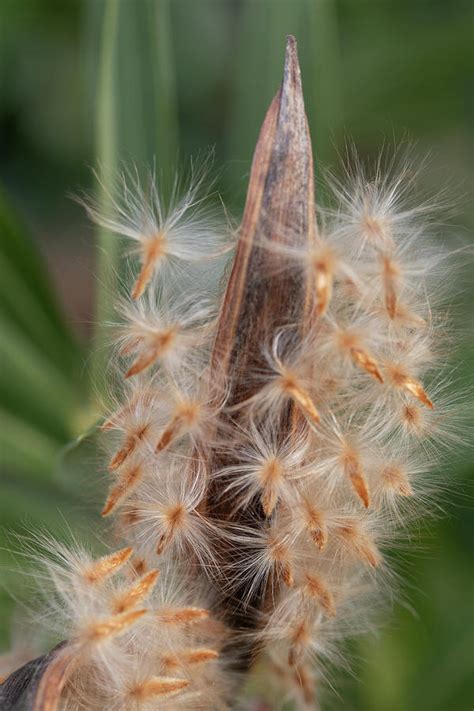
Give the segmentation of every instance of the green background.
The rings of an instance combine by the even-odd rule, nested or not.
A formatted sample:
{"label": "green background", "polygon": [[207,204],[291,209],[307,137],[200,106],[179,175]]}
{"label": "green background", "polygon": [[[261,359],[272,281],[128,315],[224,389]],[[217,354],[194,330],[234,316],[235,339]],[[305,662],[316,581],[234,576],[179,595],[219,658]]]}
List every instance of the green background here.
{"label": "green background", "polygon": [[[451,205],[446,242],[455,248],[471,241],[474,224],[471,189],[474,176],[473,0],[155,0],[1,0],[0,11],[0,413],[1,486],[0,491],[1,637],[7,646],[12,595],[25,590],[24,580],[13,572],[22,546],[13,533],[41,528],[62,536],[69,526],[79,538],[99,509],[101,493],[93,434],[65,449],[66,445],[93,426],[97,411],[97,376],[104,362],[104,334],[93,325],[110,313],[108,281],[117,256],[107,234],[96,234],[71,195],[94,187],[92,167],[106,180],[121,159],[149,165],[154,159],[166,180],[174,167],[189,165],[189,158],[214,147],[218,189],[229,208],[238,215],[242,205],[253,147],[264,112],[280,81],[286,34],[294,33],[298,39],[308,116],[314,144],[317,176],[323,166],[338,171],[338,155],[350,138],[363,158],[376,158],[382,145],[411,141],[415,161],[431,153],[421,181],[429,191],[445,190]],[[377,636],[353,644],[355,675],[333,672],[340,696],[328,696],[325,708],[365,711],[468,711],[474,707],[474,670],[472,544],[474,524],[469,508],[473,468],[469,450],[459,450],[443,463],[442,477],[452,482],[441,503],[447,516],[420,527],[416,544],[402,555],[397,567],[408,579],[404,604],[394,603],[394,612]],[[458,378],[472,388],[472,261],[454,310],[462,340],[455,358]]]}

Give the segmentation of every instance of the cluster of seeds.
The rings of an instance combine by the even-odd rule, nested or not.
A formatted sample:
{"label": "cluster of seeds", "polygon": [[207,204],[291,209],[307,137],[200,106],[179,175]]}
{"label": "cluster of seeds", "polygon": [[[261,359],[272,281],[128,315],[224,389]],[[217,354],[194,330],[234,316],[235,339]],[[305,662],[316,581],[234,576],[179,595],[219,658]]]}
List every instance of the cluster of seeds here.
{"label": "cluster of seeds", "polygon": [[[446,379],[440,378],[439,320],[430,297],[440,258],[425,224],[425,209],[406,207],[412,180],[408,170],[385,178],[379,170],[371,180],[359,168],[343,186],[334,182],[332,209],[317,208],[318,236],[300,248],[292,246],[291,234],[277,240],[261,234],[254,248],[272,255],[273,272],[261,278],[278,279],[289,271],[306,292],[305,307],[299,318],[282,324],[255,346],[259,362],[246,373],[245,398],[229,402],[232,383],[213,350],[224,296],[209,286],[208,260],[225,253],[225,229],[206,216],[194,186],[166,213],[153,180],[144,192],[137,181],[124,179],[121,197],[110,203],[110,215],[89,208],[96,222],[132,240],[141,264],[130,296],[119,300],[114,363],[119,372],[119,385],[112,390],[115,403],[103,424],[110,487],[101,516],[112,516],[115,534],[127,548],[94,562],[79,554],[60,554],[64,567],[50,563],[50,574],[70,623],[70,639],[81,660],[66,687],[63,709],[223,708],[232,701],[232,676],[224,663],[241,643],[266,652],[268,663],[300,708],[314,707],[315,676],[324,675],[325,661],[339,661],[338,640],[366,629],[368,616],[379,591],[392,576],[381,549],[397,540],[400,527],[419,514],[432,489],[423,479],[439,455],[436,440],[455,437],[445,422],[449,402]],[[241,631],[214,621],[232,618],[232,605],[256,621]]]}
{"label": "cluster of seeds", "polygon": [[48,627],[61,635],[68,631],[68,644],[58,654],[59,662],[63,656],[70,669],[62,696],[61,708],[93,711],[106,708],[112,711],[127,711],[147,709],[198,709],[221,708],[226,682],[219,656],[224,636],[224,627],[211,618],[208,609],[191,604],[206,599],[205,591],[200,597],[195,585],[191,596],[173,570],[150,569],[128,547],[94,560],[80,547],[73,551],[56,545],[46,563],[48,580],[54,583],[55,592],[48,600]]}
{"label": "cluster of seeds", "polygon": [[441,294],[436,269],[442,258],[440,246],[435,250],[425,220],[425,208],[408,208],[402,203],[412,182],[407,170],[401,176],[367,178],[362,172],[349,176],[349,185],[334,184],[335,208],[318,211],[320,230],[315,242],[300,248],[262,238],[260,247],[282,258],[277,270],[290,270],[308,285],[308,306],[300,321],[280,327],[267,343],[261,343],[262,364],[247,377],[254,380],[253,395],[231,408],[239,421],[232,434],[232,464],[216,472],[222,496],[234,501],[234,509],[252,510],[252,502],[259,501],[259,523],[234,535],[244,553],[234,570],[235,589],[246,591],[250,607],[258,590],[267,590],[264,623],[256,634],[277,670],[290,666],[296,694],[302,706],[313,703],[315,662],[338,661],[337,641],[367,627],[367,612],[374,604],[374,594],[391,578],[380,548],[398,542],[400,528],[423,513],[433,486],[425,478],[439,459],[440,447],[457,438],[446,419],[449,408],[449,384],[441,371],[440,331],[444,326],[433,308],[432,289]]}
{"label": "cluster of seeds", "polygon": [[[273,253],[276,280],[282,271],[291,270],[307,285],[309,306],[298,323],[287,323],[259,345],[262,363],[247,375],[252,395],[231,407],[226,404],[226,379],[209,369],[218,307],[198,291],[176,302],[167,300],[163,284],[169,283],[166,260],[178,253],[172,246],[183,232],[163,231],[162,223],[179,224],[157,217],[144,232],[145,215],[133,225],[135,239],[140,239],[142,268],[138,282],[151,282],[138,302],[123,305],[124,323],[119,338],[119,352],[125,363],[126,400],[102,427],[120,435],[108,466],[114,479],[102,515],[117,511],[119,532],[152,564],[162,556],[198,561],[207,577],[221,577],[220,588],[245,592],[243,604],[253,605],[259,590],[270,590],[272,601],[256,634],[277,667],[289,665],[306,702],[311,702],[314,656],[331,656],[334,640],[362,626],[363,608],[372,603],[371,589],[377,588],[384,562],[379,546],[394,539],[398,525],[415,509],[406,502],[425,493],[419,476],[431,467],[434,449],[429,447],[444,417],[433,404],[431,393],[440,388],[430,374],[440,361],[432,342],[436,323],[429,300],[430,278],[437,259],[423,225],[424,209],[407,209],[402,202],[411,181],[407,171],[401,176],[369,180],[361,173],[351,177],[347,186],[335,185],[336,208],[317,211],[320,228],[316,241],[299,248],[262,237],[258,247]],[[231,502],[232,521],[244,511],[245,525],[224,526],[205,507],[209,478],[221,497]],[[231,540],[236,550],[231,562],[219,558],[219,539]],[[215,450],[232,452],[226,467],[207,466]],[[159,240],[161,249],[150,249],[154,239]]]}

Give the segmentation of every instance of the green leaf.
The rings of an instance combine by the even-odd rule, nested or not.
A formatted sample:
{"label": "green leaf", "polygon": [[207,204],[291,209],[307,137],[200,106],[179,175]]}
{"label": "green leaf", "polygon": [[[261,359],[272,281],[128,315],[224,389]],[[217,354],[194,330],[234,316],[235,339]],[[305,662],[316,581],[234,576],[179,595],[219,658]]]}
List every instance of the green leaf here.
{"label": "green leaf", "polygon": [[96,424],[62,448],[56,461],[54,479],[66,490],[73,492],[76,498],[86,489],[88,501],[84,501],[84,505],[89,505],[93,500],[96,504],[96,515],[101,509],[99,502],[105,497],[105,478],[95,474],[103,468],[103,456],[100,443],[100,431]]}
{"label": "green leaf", "polygon": [[21,472],[29,478],[41,481],[51,477],[54,467],[55,460],[58,452],[58,442],[36,428],[29,425],[23,420],[13,415],[4,409],[0,409],[0,450],[2,454],[2,463],[5,470]]}
{"label": "green leaf", "polygon": [[6,197],[0,189],[0,313],[8,316],[41,351],[55,361],[57,367],[70,374],[76,368],[79,354],[78,348],[65,324],[64,320],[52,291],[45,268],[33,243],[7,203]]}
{"label": "green leaf", "polygon": [[[144,0],[138,3],[121,3],[116,0],[106,0],[101,18],[102,26],[100,37],[96,129],[99,180],[106,189],[99,188],[99,201],[106,207],[114,188],[114,180],[122,163],[136,165],[138,172],[153,166],[156,156],[156,168],[164,190],[170,185],[173,165],[177,157],[177,115],[173,64],[169,4],[168,0]],[[103,391],[103,374],[108,357],[106,324],[113,319],[116,290],[121,268],[121,244],[117,236],[100,229],[98,236],[97,328],[95,341],[94,378],[97,387]],[[94,8],[95,22],[99,16]]]}
{"label": "green leaf", "polygon": [[0,372],[0,402],[4,407],[40,430],[48,432],[60,442],[69,439],[73,433],[72,425],[75,411],[79,405],[79,398],[69,379],[57,368],[55,363],[47,358],[12,322],[0,317],[0,325],[3,336],[0,343],[0,358],[2,365]]}
{"label": "green leaf", "polygon": [[[99,200],[105,209],[109,198],[107,190],[111,190],[114,175],[117,171],[117,124],[118,104],[116,92],[117,39],[119,7],[118,0],[105,0],[102,26],[97,96],[96,136],[99,165],[98,170],[99,181],[105,188],[98,184]],[[107,341],[104,325],[110,318],[113,313],[114,295],[119,270],[120,256],[120,244],[115,235],[101,228],[97,236],[98,243],[97,264],[98,278],[96,294],[96,311],[97,323],[94,342],[93,378],[97,388],[104,390],[102,378],[107,361],[106,345]]]}
{"label": "green leaf", "polygon": [[2,333],[0,344],[0,404],[2,427],[0,438],[3,464],[7,471],[35,478],[49,475],[52,466],[54,454],[75,432],[77,419],[84,408],[85,397],[79,389],[83,368],[79,349],[66,326],[50,285],[46,271],[33,243],[7,203],[5,196],[0,193],[0,326]]}

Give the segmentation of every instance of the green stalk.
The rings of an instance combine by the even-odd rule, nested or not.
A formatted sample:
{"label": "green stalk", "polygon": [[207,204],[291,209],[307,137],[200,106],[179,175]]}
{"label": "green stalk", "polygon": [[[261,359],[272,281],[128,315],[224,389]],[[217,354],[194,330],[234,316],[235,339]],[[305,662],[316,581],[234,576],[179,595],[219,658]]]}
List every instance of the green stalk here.
{"label": "green stalk", "polygon": [[[112,187],[112,181],[117,169],[117,105],[115,64],[116,66],[119,5],[119,0],[105,0],[100,48],[99,73],[97,92],[96,137],[99,181],[110,191]],[[96,321],[93,369],[93,382],[99,393],[103,391],[103,374],[107,359],[107,336],[104,328],[112,318],[113,310],[113,294],[119,268],[120,256],[120,243],[116,236],[104,229],[99,229],[97,235],[98,245],[96,301]],[[105,190],[98,184],[99,200],[103,208],[107,207],[108,196]]]}
{"label": "green stalk", "polygon": [[[171,181],[173,164],[177,156],[177,119],[175,77],[171,47],[170,6],[168,0],[143,0],[135,2],[122,2],[118,0],[105,0],[100,41],[100,52],[97,100],[96,135],[98,157],[99,199],[102,208],[106,212],[119,166],[119,160],[123,158],[127,165],[135,166],[140,174],[151,166],[156,155],[158,177],[163,179],[159,190],[166,193]],[[108,359],[107,326],[114,318],[114,301],[120,269],[121,240],[106,230],[100,229],[98,233],[97,298],[95,352],[93,366],[93,380],[95,389],[103,396],[105,392],[103,379]],[[101,182],[107,190],[100,188]]]}
{"label": "green stalk", "polygon": [[162,188],[165,198],[178,156],[178,135],[177,102],[174,65],[172,56],[170,6],[169,0],[151,0],[149,6],[150,26],[156,28],[156,41],[151,41],[150,46],[156,120],[156,129],[152,135],[157,144],[155,149],[160,173],[164,178]]}

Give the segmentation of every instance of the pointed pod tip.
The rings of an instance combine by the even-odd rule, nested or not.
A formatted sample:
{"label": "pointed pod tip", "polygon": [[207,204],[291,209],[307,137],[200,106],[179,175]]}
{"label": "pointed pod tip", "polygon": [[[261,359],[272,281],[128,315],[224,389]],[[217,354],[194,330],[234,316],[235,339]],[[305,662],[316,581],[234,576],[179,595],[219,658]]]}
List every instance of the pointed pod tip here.
{"label": "pointed pod tip", "polygon": [[292,35],[287,36],[285,55],[284,84],[287,83],[285,80],[291,79],[292,85],[297,85],[300,92],[301,92],[301,75],[298,55],[296,38]]}
{"label": "pointed pod tip", "polygon": [[[236,364],[242,354],[243,361],[260,360],[260,341],[272,329],[288,323],[299,317],[306,307],[307,299],[306,284],[295,284],[293,276],[289,276],[281,256],[284,278],[275,267],[278,260],[277,251],[266,250],[263,258],[259,245],[280,242],[294,248],[303,247],[312,242],[316,234],[312,147],[305,110],[301,76],[295,37],[289,34],[286,41],[286,51],[282,83],[270,105],[260,131],[254,154],[244,213],[239,232],[238,246],[219,319],[212,363],[212,368],[221,373],[230,368],[243,373]],[[234,340],[243,330],[246,334],[246,346],[243,341],[236,351]],[[262,280],[262,274],[278,272],[278,277]],[[241,386],[246,393],[248,385],[241,384],[233,389],[237,393]],[[237,350],[236,361],[230,362]],[[258,313],[259,319],[254,319],[253,313]],[[234,395],[229,394],[229,403]]]}
{"label": "pointed pod tip", "polygon": [[297,53],[297,42],[295,36],[291,34],[288,34],[286,40],[286,55],[293,54]]}

